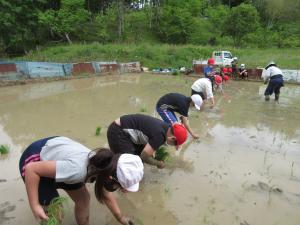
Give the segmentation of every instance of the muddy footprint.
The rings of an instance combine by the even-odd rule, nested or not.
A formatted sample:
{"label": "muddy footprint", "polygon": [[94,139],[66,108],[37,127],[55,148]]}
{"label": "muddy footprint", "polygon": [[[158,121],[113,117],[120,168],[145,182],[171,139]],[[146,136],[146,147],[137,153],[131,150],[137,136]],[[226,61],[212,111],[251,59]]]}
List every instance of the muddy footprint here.
{"label": "muddy footprint", "polygon": [[11,203],[7,201],[8,202],[1,203],[0,206],[0,225],[3,224],[4,224],[4,222],[14,218],[16,217],[7,217],[6,214],[7,213],[14,211],[16,207],[15,205],[11,205]]}

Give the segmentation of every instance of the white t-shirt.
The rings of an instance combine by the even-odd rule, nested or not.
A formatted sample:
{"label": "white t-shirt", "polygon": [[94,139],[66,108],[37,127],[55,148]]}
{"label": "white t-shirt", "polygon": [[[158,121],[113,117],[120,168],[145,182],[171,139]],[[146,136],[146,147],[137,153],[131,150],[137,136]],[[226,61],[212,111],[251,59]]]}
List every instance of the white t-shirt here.
{"label": "white t-shirt", "polygon": [[191,87],[193,90],[197,92],[201,92],[205,94],[207,99],[213,98],[212,85],[211,81],[207,78],[201,78],[197,80],[196,80]]}
{"label": "white t-shirt", "polygon": [[265,72],[264,70],[264,75],[263,73],[262,77],[264,80],[264,81],[269,79],[270,78],[275,75],[283,75],[282,71],[277,67],[275,66],[270,66]]}
{"label": "white t-shirt", "polygon": [[88,159],[89,159],[88,155],[91,151],[91,150],[79,143],[66,137],[57,137],[47,141],[45,145],[42,149],[40,153],[40,157],[42,161],[56,161],[56,173],[55,178],[56,182],[63,182],[69,184],[84,182],[87,172]]}

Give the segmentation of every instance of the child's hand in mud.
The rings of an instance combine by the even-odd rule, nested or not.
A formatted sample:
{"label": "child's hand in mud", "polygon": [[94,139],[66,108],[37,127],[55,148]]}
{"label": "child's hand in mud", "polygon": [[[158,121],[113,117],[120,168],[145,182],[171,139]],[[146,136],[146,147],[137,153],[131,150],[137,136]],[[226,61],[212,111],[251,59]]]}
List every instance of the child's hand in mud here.
{"label": "child's hand in mud", "polygon": [[199,139],[201,137],[197,134],[194,134],[192,135],[193,139]]}
{"label": "child's hand in mud", "polygon": [[46,214],[43,208],[39,203],[38,205],[32,208],[33,213],[35,217],[38,221],[42,221],[50,219],[49,218]]}
{"label": "child's hand in mud", "polygon": [[124,225],[135,225],[135,224],[132,219],[126,217],[122,217],[121,223]]}
{"label": "child's hand in mud", "polygon": [[165,165],[164,161],[158,161],[158,163],[157,168],[162,169],[166,166]]}

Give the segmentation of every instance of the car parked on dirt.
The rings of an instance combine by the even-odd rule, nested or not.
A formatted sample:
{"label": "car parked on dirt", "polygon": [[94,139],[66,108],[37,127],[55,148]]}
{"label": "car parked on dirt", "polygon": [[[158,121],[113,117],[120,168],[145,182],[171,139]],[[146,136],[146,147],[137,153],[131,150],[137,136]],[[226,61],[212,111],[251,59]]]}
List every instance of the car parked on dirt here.
{"label": "car parked on dirt", "polygon": [[212,55],[212,58],[216,59],[215,60],[215,65],[222,65],[226,66],[227,65],[231,65],[232,61],[237,57],[233,57],[233,56],[230,51],[213,51]]}

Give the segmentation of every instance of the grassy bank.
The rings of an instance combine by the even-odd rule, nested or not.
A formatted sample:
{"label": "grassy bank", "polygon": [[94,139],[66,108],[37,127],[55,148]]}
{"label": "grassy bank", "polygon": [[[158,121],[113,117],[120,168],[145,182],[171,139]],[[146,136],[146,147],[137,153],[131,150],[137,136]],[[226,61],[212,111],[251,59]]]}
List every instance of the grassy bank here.
{"label": "grassy bank", "polygon": [[169,45],[165,44],[161,45],[145,44],[134,45],[114,44],[103,45],[96,43],[91,44],[79,44],[58,46],[45,48],[41,50],[32,52],[17,60],[41,61],[64,62],[104,61],[108,61],[115,60],[119,62],[141,61],[142,65],[150,68],[165,67],[177,67],[181,66],[192,67],[192,59],[207,59],[211,54],[213,50],[228,50],[232,52],[234,56],[238,57],[240,63],[245,63],[248,68],[263,67],[271,60],[276,61],[281,68],[296,69],[300,69],[300,49],[276,49],[272,48],[266,49],[237,49],[230,47],[221,47],[186,45]]}

